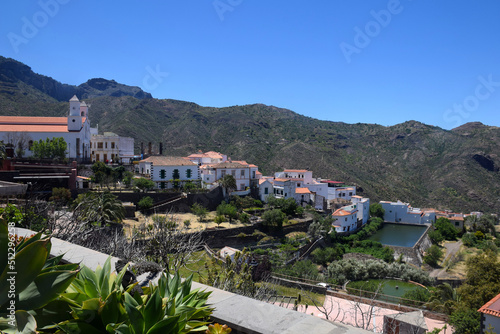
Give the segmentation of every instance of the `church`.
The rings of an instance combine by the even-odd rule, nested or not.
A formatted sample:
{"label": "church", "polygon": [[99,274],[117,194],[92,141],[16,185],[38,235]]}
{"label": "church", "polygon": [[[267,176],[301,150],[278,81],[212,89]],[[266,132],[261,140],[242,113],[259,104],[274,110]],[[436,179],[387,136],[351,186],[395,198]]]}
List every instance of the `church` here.
{"label": "church", "polygon": [[67,117],[36,117],[14,116],[0,116],[0,138],[8,147],[12,147],[17,157],[29,157],[33,155],[32,148],[33,142],[41,140],[45,141],[48,138],[63,137],[67,144],[66,158],[80,162],[90,162],[91,154],[91,138],[92,134],[97,134],[97,128],[90,128],[90,121],[88,115],[89,106],[83,101],[80,102],[76,95],[69,100],[69,113]]}

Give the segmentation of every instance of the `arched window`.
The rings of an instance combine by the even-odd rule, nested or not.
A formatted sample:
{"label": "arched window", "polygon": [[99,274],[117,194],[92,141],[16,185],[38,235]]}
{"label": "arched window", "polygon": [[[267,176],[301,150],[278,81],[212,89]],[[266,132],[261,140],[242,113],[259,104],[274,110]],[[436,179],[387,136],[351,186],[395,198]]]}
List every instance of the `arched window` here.
{"label": "arched window", "polygon": [[85,116],[84,111],[82,111],[81,114],[82,117]]}

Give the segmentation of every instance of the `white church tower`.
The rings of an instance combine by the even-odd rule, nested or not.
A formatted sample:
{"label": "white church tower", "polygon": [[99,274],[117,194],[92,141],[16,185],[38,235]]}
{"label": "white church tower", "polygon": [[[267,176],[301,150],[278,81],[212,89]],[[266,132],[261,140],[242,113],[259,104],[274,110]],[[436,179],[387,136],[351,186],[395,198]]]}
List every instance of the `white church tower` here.
{"label": "white church tower", "polygon": [[81,110],[81,106],[80,102],[76,96],[75,94],[69,101],[70,103],[70,109],[68,119],[68,131],[80,131],[82,127],[82,113],[85,113],[85,117],[86,115],[87,109],[86,104],[82,111]]}

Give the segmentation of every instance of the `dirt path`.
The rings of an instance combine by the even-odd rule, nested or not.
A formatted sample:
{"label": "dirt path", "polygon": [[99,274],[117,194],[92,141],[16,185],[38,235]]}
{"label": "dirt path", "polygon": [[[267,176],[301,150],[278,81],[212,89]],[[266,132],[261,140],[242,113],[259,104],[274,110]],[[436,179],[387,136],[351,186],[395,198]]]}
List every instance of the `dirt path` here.
{"label": "dirt path", "polygon": [[[446,252],[443,260],[442,263],[444,263],[451,258],[456,255],[456,254],[460,249],[462,245],[463,245],[461,240],[454,242],[446,242],[444,245]],[[446,278],[448,276],[446,273],[446,268],[438,268],[433,270],[430,274],[431,278],[432,277]]]}

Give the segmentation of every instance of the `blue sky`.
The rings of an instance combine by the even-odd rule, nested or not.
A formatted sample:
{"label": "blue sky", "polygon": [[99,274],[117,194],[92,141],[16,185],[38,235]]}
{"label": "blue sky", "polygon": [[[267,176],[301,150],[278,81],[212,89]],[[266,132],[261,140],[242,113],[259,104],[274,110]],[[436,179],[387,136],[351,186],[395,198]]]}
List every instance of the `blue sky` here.
{"label": "blue sky", "polygon": [[500,2],[496,0],[471,1],[389,0],[302,1],[294,0],[230,0],[122,1],[43,0],[39,1],[10,1],[3,4],[0,14],[0,55],[13,58],[30,66],[35,72],[49,76],[61,82],[77,85],[97,76],[142,88],[157,98],[168,98],[191,101],[201,105],[217,107],[261,103],[290,109],[304,115],[324,120],[392,125],[412,119],[447,129],[472,121],[480,121],[489,125],[500,126]]}

